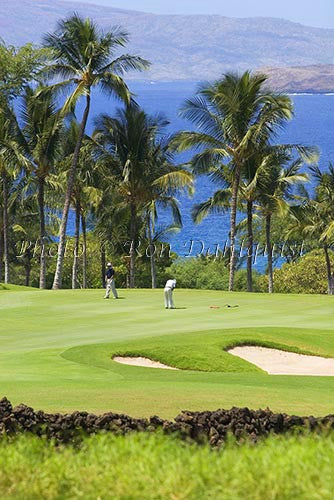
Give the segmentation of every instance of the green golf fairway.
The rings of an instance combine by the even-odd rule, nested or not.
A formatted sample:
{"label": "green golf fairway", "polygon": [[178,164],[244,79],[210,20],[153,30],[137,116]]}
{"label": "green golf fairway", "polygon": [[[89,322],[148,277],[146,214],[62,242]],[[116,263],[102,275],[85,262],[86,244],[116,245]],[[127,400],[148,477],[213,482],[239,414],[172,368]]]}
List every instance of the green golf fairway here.
{"label": "green golf fairway", "polygon": [[[103,300],[103,290],[81,290],[43,291],[7,286],[5,290],[0,287],[0,376],[1,396],[6,396],[15,404],[23,402],[37,409],[65,412],[75,410],[85,410],[99,413],[107,411],[127,413],[133,416],[147,416],[155,414],[171,418],[183,409],[201,410],[235,406],[264,407],[291,413],[322,415],[334,412],[334,377],[288,376],[270,376],[255,366],[225,352],[225,347],[242,343],[250,343],[283,348],[295,351],[334,357],[334,298],[329,296],[228,293],[213,291],[179,290],[175,291],[176,310],[164,310],[162,290],[126,290],[120,292],[120,300]],[[177,371],[120,365],[111,359],[114,354],[142,355],[182,369]],[[223,307],[226,303],[240,307]],[[212,304],[221,308],[211,309]]]}

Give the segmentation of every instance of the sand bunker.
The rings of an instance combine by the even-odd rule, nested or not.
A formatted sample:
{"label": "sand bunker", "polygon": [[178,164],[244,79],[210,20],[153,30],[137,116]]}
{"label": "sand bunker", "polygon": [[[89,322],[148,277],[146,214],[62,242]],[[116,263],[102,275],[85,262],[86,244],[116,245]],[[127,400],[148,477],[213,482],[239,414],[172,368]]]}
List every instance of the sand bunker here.
{"label": "sand bunker", "polygon": [[173,370],[178,370],[177,368],[171,367],[169,366],[156,361],[150,360],[149,358],[141,357],[127,357],[115,356],[112,360],[122,364],[136,366],[154,368],[159,368]]}
{"label": "sand bunker", "polygon": [[[298,375],[321,376],[334,376],[334,358],[326,358],[301,354],[270,348],[255,346],[239,346],[228,350],[230,354],[237,356],[255,365],[272,375]],[[127,365],[152,368],[156,368],[174,370],[178,369],[144,357],[132,357],[116,356],[112,359],[116,362]]]}
{"label": "sand bunker", "polygon": [[303,355],[271,348],[255,346],[238,346],[227,351],[232,354],[254,364],[272,375],[300,375],[323,376],[334,376],[334,358],[325,358],[318,356]]}

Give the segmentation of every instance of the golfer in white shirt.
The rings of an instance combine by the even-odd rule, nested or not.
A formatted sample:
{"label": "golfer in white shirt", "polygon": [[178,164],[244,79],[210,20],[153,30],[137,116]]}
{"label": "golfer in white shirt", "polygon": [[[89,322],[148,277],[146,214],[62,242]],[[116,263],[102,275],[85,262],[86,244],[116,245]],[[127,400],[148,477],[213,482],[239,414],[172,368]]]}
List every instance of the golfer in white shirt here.
{"label": "golfer in white shirt", "polygon": [[165,306],[166,309],[174,309],[173,296],[173,290],[175,289],[176,285],[176,280],[174,279],[168,279],[166,283],[164,290],[164,294]]}

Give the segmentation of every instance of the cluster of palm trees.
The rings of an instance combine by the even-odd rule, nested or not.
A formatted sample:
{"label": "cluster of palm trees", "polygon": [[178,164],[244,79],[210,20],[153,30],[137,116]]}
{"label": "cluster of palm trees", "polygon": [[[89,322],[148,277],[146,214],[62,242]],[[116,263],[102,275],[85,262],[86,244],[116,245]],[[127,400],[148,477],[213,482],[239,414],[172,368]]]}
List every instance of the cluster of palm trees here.
{"label": "cluster of palm trees", "polygon": [[[48,237],[46,230],[45,190],[48,190],[47,208],[62,209],[59,237],[57,263],[53,283],[53,289],[61,288],[65,251],[67,226],[70,207],[74,207],[76,215],[75,244],[72,278],[72,287],[77,287],[79,226],[81,221],[85,246],[86,211],[94,208],[98,229],[103,226],[106,239],[108,222],[119,227],[121,222],[129,226],[130,245],[129,274],[129,286],[135,286],[135,244],[144,223],[150,241],[159,206],[171,207],[175,224],[180,224],[181,217],[174,194],[180,189],[192,188],[192,176],[186,169],[174,166],[171,154],[160,136],[165,124],[161,117],[150,117],[135,103],[122,76],[127,70],[144,70],[149,63],[139,57],[125,54],[114,58],[114,52],[125,45],[129,36],[119,28],[104,34],[89,20],[75,15],[59,22],[56,32],[45,37],[45,46],[51,50],[52,59],[41,75],[50,81],[34,88],[28,86],[22,99],[22,108],[18,118],[8,103],[1,106],[0,158],[3,200],[2,220],[4,275],[5,282],[10,282],[9,257],[9,197],[13,200],[19,196],[26,203],[34,195],[38,204],[40,252],[40,288],[46,288],[46,248]],[[97,120],[97,127],[92,137],[88,137],[85,133],[91,106],[91,90],[97,86],[104,92],[120,99],[124,106],[115,118],[105,115]],[[74,118],[77,101],[83,96],[86,101],[80,124]],[[64,104],[58,109],[59,92],[67,94]],[[85,268],[87,262],[84,257],[84,270],[83,287],[86,281]],[[152,259],[152,284],[156,281]]]}
{"label": "cluster of palm trees", "polygon": [[287,237],[295,237],[301,235],[309,240],[314,241],[316,246],[322,248],[325,260],[327,273],[328,292],[329,296],[334,294],[334,279],[332,267],[332,263],[330,247],[332,246],[334,238],[334,165],[330,163],[327,171],[321,171],[317,165],[310,168],[315,187],[314,197],[310,197],[306,191],[299,204],[290,208],[290,221],[287,227]]}
{"label": "cluster of palm trees", "polygon": [[[53,215],[61,211],[57,261],[53,282],[53,289],[61,288],[62,282],[68,218],[71,206],[75,213],[74,256],[72,270],[72,288],[78,287],[78,251],[81,225],[83,236],[83,287],[87,286],[87,216],[94,216],[94,233],[99,240],[103,259],[104,245],[112,235],[129,242],[128,271],[128,286],[135,287],[136,259],[136,245],[142,235],[149,243],[152,286],[156,286],[156,264],[153,251],[158,213],[161,207],[170,209],[173,221],[169,230],[181,226],[181,215],[176,196],[182,190],[193,191],[194,176],[207,175],[220,187],[208,200],[193,207],[193,218],[198,223],[211,212],[230,211],[229,289],[233,290],[237,256],[237,233],[245,228],[247,235],[247,265],[248,291],[252,291],[253,225],[256,220],[264,220],[268,261],[268,291],[273,292],[273,261],[271,237],[272,217],[278,215],[287,219],[287,235],[297,231],[299,235],[317,237],[322,243],[329,265],[328,249],[334,225],[332,211],[334,176],[333,167],[326,175],[314,166],[312,172],[319,184],[314,200],[296,193],[296,187],[308,180],[307,174],[301,172],[302,163],[315,161],[316,149],[296,144],[275,144],[280,129],[293,117],[293,106],[289,97],[266,89],[266,76],[258,73],[227,74],[212,84],[203,85],[194,97],[186,102],[181,111],[182,116],[195,124],[197,130],[180,132],[171,137],[166,137],[165,128],[168,123],[162,116],[149,116],[137,105],[123,78],[128,70],[143,70],[150,64],[139,57],[126,54],[116,57],[114,53],[126,44],[129,35],[119,29],[102,33],[92,21],[74,15],[59,22],[56,32],[46,35],[44,44],[53,57],[42,71],[43,81],[33,87],[27,86],[21,98],[21,109],[16,114],[8,101],[0,106],[0,165],[2,196],[2,207],[0,247],[0,265],[4,262],[4,281],[10,282],[9,249],[9,214],[24,205],[26,213],[32,212],[34,202],[38,208],[40,255],[39,288],[46,288],[48,231]],[[119,99],[123,106],[112,116],[104,114],[95,119],[95,129],[91,137],[85,132],[93,101],[92,91],[94,87]],[[191,149],[193,156],[188,165],[176,165],[174,153]],[[78,99],[84,99],[85,104],[81,120],[77,122],[75,115]],[[16,214],[16,230],[29,231]],[[247,213],[245,221],[236,220],[241,212]],[[329,291],[333,290],[331,268]]]}
{"label": "cluster of palm trees", "polygon": [[182,115],[197,126],[197,131],[180,132],[173,141],[177,150],[198,149],[192,160],[192,170],[196,175],[208,174],[214,183],[222,186],[207,200],[193,208],[193,219],[198,222],[211,213],[230,210],[230,248],[229,271],[229,290],[233,291],[237,249],[236,239],[237,231],[243,226],[243,222],[237,223],[238,209],[247,213],[247,289],[252,292],[253,232],[253,221],[260,216],[265,220],[266,246],[268,257],[268,291],[273,293],[273,261],[271,239],[271,223],[273,214],[287,215],[291,204],[297,203],[296,197],[293,193],[293,187],[308,180],[308,176],[300,172],[303,162],[314,162],[317,157],[317,148],[295,144],[274,144],[273,142],[280,130],[293,115],[293,106],[289,97],[272,91],[265,87],[267,76],[246,72],[242,75],[228,74],[213,84],[202,86],[195,97],[187,101],[182,110]]}

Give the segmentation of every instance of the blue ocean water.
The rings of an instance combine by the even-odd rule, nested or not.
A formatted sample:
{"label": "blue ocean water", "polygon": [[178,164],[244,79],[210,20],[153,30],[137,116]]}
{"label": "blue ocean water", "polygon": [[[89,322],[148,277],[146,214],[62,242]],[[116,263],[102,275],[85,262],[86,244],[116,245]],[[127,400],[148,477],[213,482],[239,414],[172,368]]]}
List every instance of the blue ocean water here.
{"label": "blue ocean water", "polygon": [[[300,94],[291,96],[294,103],[295,114],[294,118],[281,133],[277,141],[281,143],[298,143],[306,145],[315,145],[319,147],[321,155],[319,161],[321,168],[326,168],[330,160],[334,160],[334,143],[333,139],[334,123],[334,95],[313,95]],[[229,216],[220,214],[210,216],[197,226],[192,222],[191,215],[192,206],[207,199],[214,191],[216,187],[205,177],[197,178],[195,195],[190,199],[184,195],[179,198],[183,220],[183,229],[177,234],[169,237],[172,250],[177,252],[180,256],[192,255],[208,250],[213,253],[218,246],[222,249],[228,238]],[[131,83],[130,87],[138,103],[151,115],[161,111],[170,122],[169,132],[173,132],[183,129],[190,129],[192,125],[179,117],[179,110],[184,101],[193,95],[198,85],[194,83],[186,83],[174,82],[166,83]],[[88,127],[88,134],[92,131],[95,117],[102,112],[112,114],[120,104],[96,92],[92,97],[92,111]],[[170,221],[168,214],[163,213],[160,220],[161,225]],[[73,216],[69,222],[69,233],[73,232]]]}

